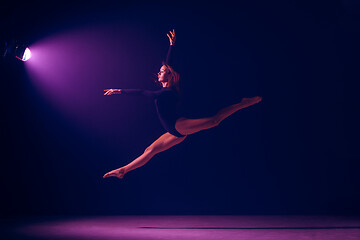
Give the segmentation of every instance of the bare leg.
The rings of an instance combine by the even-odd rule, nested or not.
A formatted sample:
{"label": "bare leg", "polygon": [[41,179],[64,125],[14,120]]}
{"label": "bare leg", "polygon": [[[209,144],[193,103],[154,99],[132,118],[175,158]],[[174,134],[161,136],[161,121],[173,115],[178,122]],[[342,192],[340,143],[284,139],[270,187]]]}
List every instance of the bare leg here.
{"label": "bare leg", "polygon": [[126,173],[142,166],[145,164],[156,154],[166,150],[179,143],[183,141],[186,137],[177,137],[169,133],[165,133],[147,148],[146,149],[143,154],[125,166],[111,171],[107,173],[103,176],[103,178],[110,177],[117,177],[121,179]]}
{"label": "bare leg", "polygon": [[180,134],[187,135],[192,134],[202,130],[208,129],[217,126],[226,118],[239,110],[260,102],[263,99],[260,97],[254,97],[252,98],[243,98],[241,102],[222,109],[214,116],[209,118],[193,119],[181,118],[177,120],[175,127]]}
{"label": "bare leg", "polygon": [[241,102],[222,109],[218,112],[216,116],[218,117],[220,122],[237,111],[244,108],[248,107],[257,103],[261,101],[262,99],[263,98],[256,96],[258,97],[247,98],[243,98]]}

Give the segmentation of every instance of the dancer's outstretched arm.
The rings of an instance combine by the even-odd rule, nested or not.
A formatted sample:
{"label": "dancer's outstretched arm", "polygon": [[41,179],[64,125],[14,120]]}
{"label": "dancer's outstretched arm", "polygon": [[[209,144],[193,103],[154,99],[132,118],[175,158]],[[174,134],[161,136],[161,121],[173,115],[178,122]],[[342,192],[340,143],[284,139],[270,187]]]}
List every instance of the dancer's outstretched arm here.
{"label": "dancer's outstretched arm", "polygon": [[168,149],[183,141],[186,137],[187,136],[181,137],[177,137],[169,133],[165,133],[147,148],[146,149],[143,154],[125,166],[111,171],[107,173],[103,176],[103,178],[112,177],[116,177],[121,179],[126,173],[142,166],[148,162],[155,154],[159,153]]}
{"label": "dancer's outstretched arm", "polygon": [[138,95],[155,98],[156,97],[161,94],[161,90],[155,90],[155,91],[139,89],[105,89],[104,92],[105,92],[104,95],[109,96],[109,95],[122,94],[134,95]]}

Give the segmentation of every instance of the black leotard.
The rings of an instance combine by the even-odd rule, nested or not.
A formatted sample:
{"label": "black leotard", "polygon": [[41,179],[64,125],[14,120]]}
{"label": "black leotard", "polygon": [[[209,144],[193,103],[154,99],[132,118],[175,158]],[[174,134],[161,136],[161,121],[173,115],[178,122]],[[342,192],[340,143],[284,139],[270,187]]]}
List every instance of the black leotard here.
{"label": "black leotard", "polygon": [[[159,90],[155,91],[136,89],[123,89],[122,93],[126,94],[130,94],[141,95],[151,97],[155,100],[155,104],[157,111],[157,113],[161,123],[166,130],[173,135],[178,137],[182,137],[184,136],[177,131],[175,127],[176,120],[180,118],[180,116],[178,113],[177,108],[179,100],[179,96],[177,90],[173,88],[164,87]],[[166,58],[165,63],[173,65],[174,64],[173,59],[174,46],[170,45],[168,51]]]}
{"label": "black leotard", "polygon": [[184,136],[177,131],[175,127],[176,120],[180,118],[180,116],[177,111],[178,99],[178,94],[176,90],[172,88],[164,87],[159,90],[155,91],[144,90],[138,89],[123,89],[121,93],[128,94],[141,95],[151,97],[155,100],[155,104],[157,111],[157,113],[161,123],[166,130],[173,135],[178,137],[182,137]]}

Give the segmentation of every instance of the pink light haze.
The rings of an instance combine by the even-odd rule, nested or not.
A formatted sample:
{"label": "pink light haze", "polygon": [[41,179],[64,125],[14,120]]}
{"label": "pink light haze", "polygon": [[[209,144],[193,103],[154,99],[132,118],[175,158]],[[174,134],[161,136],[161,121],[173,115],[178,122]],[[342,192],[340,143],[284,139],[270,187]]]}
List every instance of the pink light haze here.
{"label": "pink light haze", "polygon": [[[32,54],[31,61],[27,62],[26,67],[30,79],[44,100],[51,103],[57,109],[69,120],[88,129],[93,129],[99,132],[103,131],[107,128],[113,128],[119,116],[119,107],[127,108],[124,101],[120,103],[119,99],[110,99],[103,96],[103,89],[110,88],[145,88],[152,85],[151,73],[157,72],[160,61],[151,58],[164,53],[156,53],[156,48],[144,40],[149,37],[143,35],[137,30],[114,25],[100,25],[75,29],[53,35],[38,41],[30,46]],[[141,61],[147,61],[147,65]]]}

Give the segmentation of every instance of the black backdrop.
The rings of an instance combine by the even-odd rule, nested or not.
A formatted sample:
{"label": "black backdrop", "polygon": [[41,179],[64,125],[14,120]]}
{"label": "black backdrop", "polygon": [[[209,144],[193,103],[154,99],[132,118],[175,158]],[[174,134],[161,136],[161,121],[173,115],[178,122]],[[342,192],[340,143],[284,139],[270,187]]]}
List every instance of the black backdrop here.
{"label": "black backdrop", "polygon": [[[117,96],[104,99],[101,89],[115,86],[118,79],[102,79],[97,93],[100,103],[95,108],[99,116],[108,118],[105,134],[93,134],[89,128],[82,128],[44,98],[29,78],[24,63],[15,59],[1,59],[1,199],[1,216],[18,215],[88,214],[360,214],[359,141],[358,114],[360,5],[354,0],[337,1],[244,1],[236,4],[222,1],[217,3],[183,2],[127,2],[109,1],[10,3],[1,11],[2,41],[13,39],[30,43],[72,29],[79,29],[98,24],[105,26],[116,23],[131,29],[128,39],[137,39],[139,45],[153,47],[153,56],[145,56],[139,50],[132,53],[137,65],[128,71],[141,72],[150,78],[139,78],[137,72],[127,87],[155,88],[150,75],[157,72],[168,44],[165,32],[176,28],[179,68],[184,94],[183,111],[186,116],[195,117],[210,116],[223,107],[240,101],[242,97],[259,95],[264,98],[261,103],[236,113],[216,128],[189,136],[183,143],[154,157],[147,165],[126,175],[123,180],[101,178],[104,173],[125,164],[140,154],[153,141],[163,133],[151,101],[143,98]],[[100,65],[97,71],[105,74],[105,69]],[[102,111],[106,106],[108,115],[104,116]],[[93,52],[94,59],[100,53]]]}

